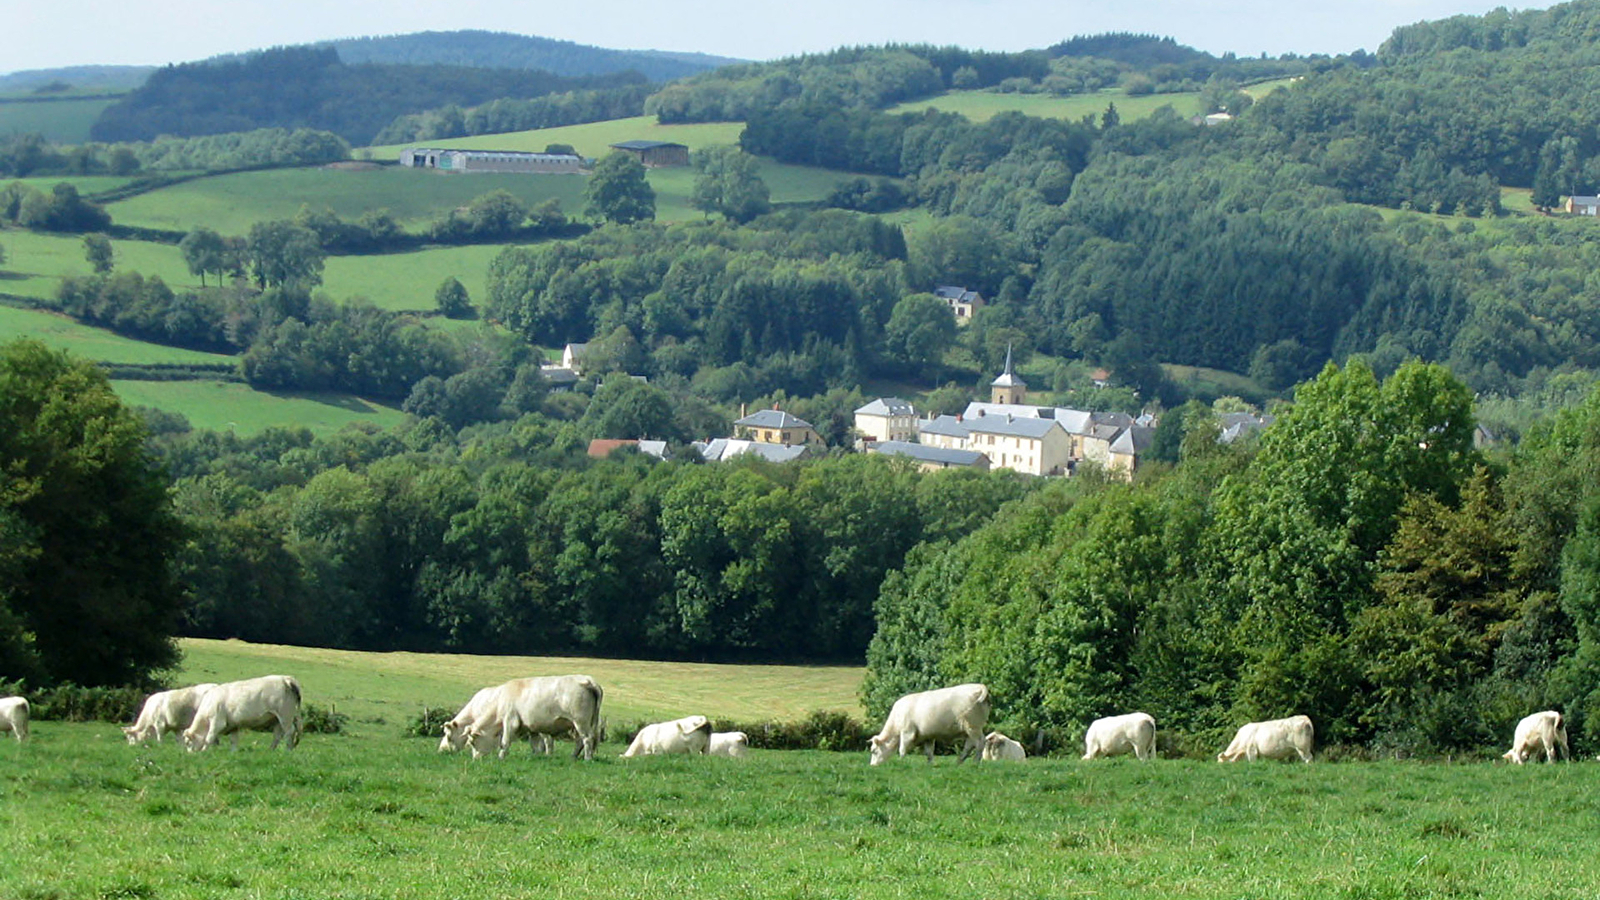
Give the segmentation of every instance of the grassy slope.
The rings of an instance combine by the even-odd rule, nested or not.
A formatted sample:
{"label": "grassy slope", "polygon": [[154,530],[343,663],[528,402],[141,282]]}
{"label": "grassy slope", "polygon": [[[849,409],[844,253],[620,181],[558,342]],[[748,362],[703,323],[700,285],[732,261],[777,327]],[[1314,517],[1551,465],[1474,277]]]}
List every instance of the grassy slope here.
{"label": "grassy slope", "polygon": [[[653,116],[640,116],[587,124],[492,135],[483,135],[422,143],[426,145],[465,149],[488,149],[541,152],[550,144],[569,144],[582,156],[596,158],[606,155],[611,144],[632,140],[654,140],[681,143],[693,150],[712,145],[737,143],[743,123],[706,123],[667,125],[659,124]],[[383,160],[397,159],[400,150],[417,144],[374,146],[356,151],[356,157]]]}
{"label": "grassy slope", "polygon": [[1061,97],[1045,94],[999,93],[984,91],[952,91],[928,100],[908,102],[892,108],[891,113],[919,112],[929,108],[961,114],[974,121],[985,121],[1000,112],[1017,111],[1030,116],[1076,120],[1088,115],[1099,117],[1114,102],[1122,121],[1133,121],[1147,116],[1162,106],[1170,106],[1182,116],[1193,116],[1200,112],[1198,93],[1160,94],[1131,97],[1119,89],[1107,89],[1095,93]]}
{"label": "grassy slope", "polygon": [[272,672],[296,675],[310,699],[354,716],[359,726],[381,717],[389,727],[371,730],[393,732],[423,706],[459,708],[480,687],[518,677],[582,672],[594,676],[606,690],[605,711],[609,719],[673,718],[695,712],[744,720],[795,720],[814,710],[843,710],[862,715],[856,696],[863,670],[858,667],[745,666],[578,658],[494,657],[443,654],[369,653],[191,639],[183,641],[185,659],[177,683],[229,680]]}
{"label": "grassy slope", "polygon": [[436,753],[430,739],[309,736],[295,753],[268,753],[257,738],[241,753],[184,754],[171,745],[130,749],[113,726],[39,723],[31,744],[0,743],[0,858],[28,863],[0,867],[0,897],[286,898],[635,897],[831,898],[836,897],[1145,898],[1571,898],[1592,896],[1600,875],[1591,828],[1600,812],[1600,766],[1433,766],[1393,762],[1334,765],[1049,760],[975,766],[900,760],[869,768],[864,753],[755,751],[748,760],[677,757],[621,760],[613,743],[592,763],[516,754],[503,762]]}
{"label": "grassy slope", "polygon": [[399,424],[405,417],[399,410],[349,395],[329,393],[307,394],[284,394],[256,391],[243,384],[213,381],[182,381],[164,382],[117,380],[112,385],[125,403],[156,408],[181,414],[196,428],[252,435],[272,426],[298,425],[319,433],[335,432],[349,424],[360,423],[386,428]]}
{"label": "grassy slope", "polygon": [[79,324],[65,317],[41,311],[0,306],[0,341],[23,337],[37,338],[50,346],[92,361],[125,364],[154,364],[158,363],[203,364],[230,363],[233,357],[147,343],[119,336],[108,331]]}

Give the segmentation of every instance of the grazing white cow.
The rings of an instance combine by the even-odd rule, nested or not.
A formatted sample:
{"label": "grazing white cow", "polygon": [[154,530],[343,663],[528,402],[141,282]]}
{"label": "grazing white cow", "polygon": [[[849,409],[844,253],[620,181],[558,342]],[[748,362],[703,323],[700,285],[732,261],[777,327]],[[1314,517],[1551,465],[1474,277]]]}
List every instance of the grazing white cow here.
{"label": "grazing white cow", "polygon": [[672,721],[647,725],[638,732],[622,757],[634,757],[644,755],[687,754],[694,755],[705,754],[709,748],[712,732],[711,722],[703,715],[692,715]]}
{"label": "grazing white cow", "polygon": [[240,730],[273,731],[272,750],[282,743],[291,750],[298,744],[302,726],[300,711],[302,696],[300,685],[292,676],[269,675],[251,679],[219,684],[201,696],[192,724],[182,734],[183,743],[191,752],[204,750],[217,744],[221,736],[232,735],[231,749],[238,750]]}
{"label": "grazing white cow", "polygon": [[1026,752],[1020,743],[998,732],[991,732],[985,736],[981,756],[981,761],[1024,761],[1026,757]]}
{"label": "grazing white cow", "polygon": [[1153,758],[1154,754],[1156,730],[1155,720],[1148,714],[1137,712],[1123,715],[1097,719],[1090,724],[1085,736],[1085,752],[1082,758],[1086,760],[1125,754],[1132,751],[1141,762]]}
{"label": "grazing white cow", "polygon": [[134,725],[122,728],[128,743],[135,745],[151,740],[160,743],[164,734],[171,733],[181,734],[191,725],[203,696],[218,685],[212,682],[189,687],[153,693],[144,702]]}
{"label": "grazing white cow", "polygon": [[1251,723],[1241,726],[1228,746],[1217,758],[1218,762],[1232,762],[1242,758],[1252,762],[1259,758],[1282,759],[1297,755],[1304,762],[1311,763],[1314,737],[1313,725],[1309,717],[1300,715],[1289,718]]}
{"label": "grazing white cow", "polygon": [[494,688],[494,703],[467,728],[467,740],[471,744],[474,759],[484,755],[498,743],[498,757],[503,758],[519,734],[542,735],[576,733],[574,757],[591,761],[598,738],[603,691],[598,683],[586,674],[514,679]]}
{"label": "grazing white cow", "polygon": [[905,695],[894,703],[879,734],[870,739],[870,765],[880,765],[896,747],[901,757],[922,746],[929,762],[933,762],[935,742],[965,737],[964,745],[958,755],[958,764],[969,756],[978,757],[991,707],[989,692],[985,685],[973,683]]}
{"label": "grazing white cow", "polygon": [[19,743],[25,740],[29,737],[30,706],[26,699],[20,696],[0,697],[0,734],[9,731]]}
{"label": "grazing white cow", "polygon": [[735,732],[717,733],[709,734],[709,741],[707,751],[708,755],[736,758],[745,758],[748,754],[748,736],[743,732]]}
{"label": "grazing white cow", "polygon": [[1515,729],[1512,747],[1503,757],[1519,765],[1543,751],[1547,763],[1555,762],[1558,748],[1571,761],[1571,755],[1562,716],[1558,711],[1544,711],[1529,715],[1521,720]]}

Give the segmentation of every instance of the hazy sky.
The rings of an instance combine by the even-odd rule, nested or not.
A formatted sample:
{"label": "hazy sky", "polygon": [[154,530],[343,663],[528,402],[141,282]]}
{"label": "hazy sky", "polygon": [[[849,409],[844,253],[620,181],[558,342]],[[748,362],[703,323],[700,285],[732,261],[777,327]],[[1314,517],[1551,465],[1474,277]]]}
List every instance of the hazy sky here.
{"label": "hazy sky", "polygon": [[697,51],[758,60],[848,45],[892,42],[954,44],[973,49],[1014,50],[1042,47],[1074,35],[1119,31],[1159,34],[1212,53],[1338,53],[1363,48],[1374,52],[1395,26],[1460,14],[1479,14],[1505,4],[1491,0],[1051,0],[604,0],[593,2],[343,0],[0,0],[0,72],[83,64],[161,64],[201,59],[218,54],[335,38],[474,28],[550,37],[613,48]]}

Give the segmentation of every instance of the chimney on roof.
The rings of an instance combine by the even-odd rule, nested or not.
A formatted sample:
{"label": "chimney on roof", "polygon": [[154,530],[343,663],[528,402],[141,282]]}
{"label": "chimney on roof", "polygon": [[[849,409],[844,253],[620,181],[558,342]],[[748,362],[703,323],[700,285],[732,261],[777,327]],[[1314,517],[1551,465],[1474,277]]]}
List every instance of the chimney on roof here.
{"label": "chimney on roof", "polygon": [[740,410],[740,418],[746,417],[747,413],[747,404],[741,401]]}

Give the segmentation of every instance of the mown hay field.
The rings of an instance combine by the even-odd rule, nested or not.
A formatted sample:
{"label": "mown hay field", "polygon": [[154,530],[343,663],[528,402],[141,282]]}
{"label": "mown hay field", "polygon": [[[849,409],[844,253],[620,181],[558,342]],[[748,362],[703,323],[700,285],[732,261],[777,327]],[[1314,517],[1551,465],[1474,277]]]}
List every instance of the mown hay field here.
{"label": "mown hay field", "polygon": [[960,114],[975,122],[986,121],[998,113],[1016,111],[1032,117],[1076,120],[1088,116],[1100,117],[1113,103],[1122,122],[1144,118],[1163,106],[1171,106],[1180,116],[1189,117],[1200,113],[1199,95],[1195,93],[1157,94],[1130,96],[1120,89],[1107,89],[1098,92],[1060,97],[1048,94],[1002,93],[987,91],[951,91],[930,99],[902,103],[890,109],[891,113],[916,113],[930,108]]}
{"label": "mown hay field", "polygon": [[745,760],[682,757],[620,760],[621,744],[602,744],[594,762],[531,755],[520,744],[504,761],[438,753],[433,739],[402,736],[402,719],[415,705],[463,701],[474,686],[518,674],[589,671],[607,687],[606,715],[662,717],[697,710],[749,717],[765,709],[785,715],[851,700],[858,668],[708,666],[610,660],[371,654],[189,639],[180,680],[229,679],[272,671],[296,674],[312,702],[353,716],[347,734],[308,734],[295,752],[271,752],[265,735],[247,735],[242,750],[187,754],[173,744],[129,748],[114,724],[37,722],[31,742],[0,741],[0,859],[0,896],[11,898],[377,898],[714,896],[744,898],[923,897],[1046,898],[1498,898],[1537,900],[1591,896],[1600,874],[1592,832],[1600,813],[1600,765],[1453,765],[1395,762],[1217,764],[1208,761],[1047,758],[1007,765],[897,759],[870,768],[865,752],[755,751]]}

